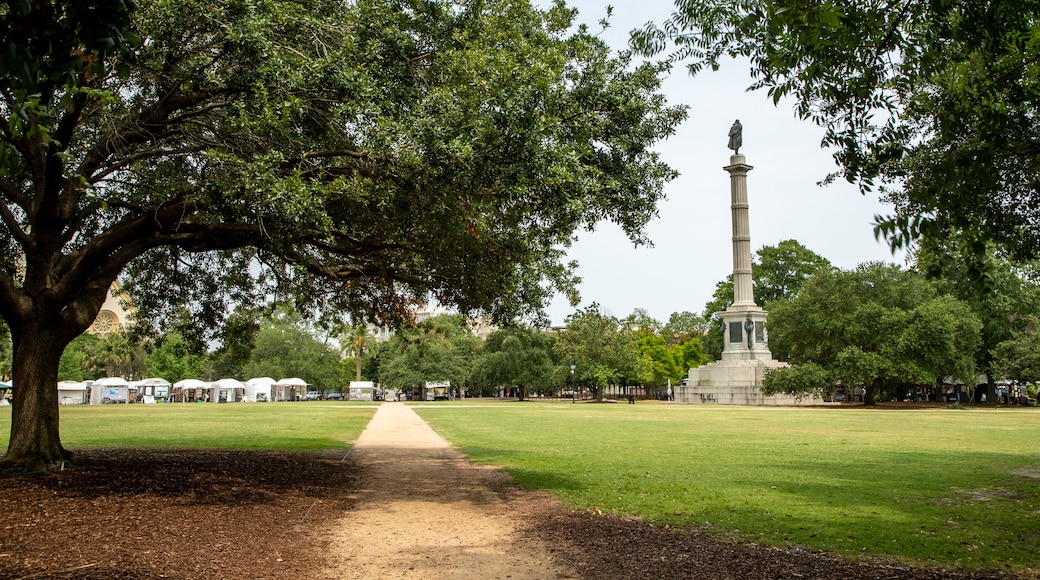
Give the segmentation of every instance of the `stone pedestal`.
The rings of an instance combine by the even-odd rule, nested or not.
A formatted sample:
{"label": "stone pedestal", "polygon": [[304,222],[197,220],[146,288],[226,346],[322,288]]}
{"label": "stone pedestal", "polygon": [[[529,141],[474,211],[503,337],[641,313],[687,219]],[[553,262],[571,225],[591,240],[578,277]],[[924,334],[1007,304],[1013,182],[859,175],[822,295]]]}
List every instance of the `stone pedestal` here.
{"label": "stone pedestal", "polygon": [[766,322],[767,312],[756,306],[741,306],[731,305],[727,310],[720,314],[723,322],[724,346],[721,360],[774,360],[768,346],[768,340]]}
{"label": "stone pedestal", "polygon": [[787,364],[773,360],[725,360],[690,369],[688,382],[675,388],[675,399],[676,403],[697,404],[767,405],[781,406],[803,404],[792,397],[783,395],[775,396],[764,396],[761,390],[762,379],[766,370],[788,366]]}

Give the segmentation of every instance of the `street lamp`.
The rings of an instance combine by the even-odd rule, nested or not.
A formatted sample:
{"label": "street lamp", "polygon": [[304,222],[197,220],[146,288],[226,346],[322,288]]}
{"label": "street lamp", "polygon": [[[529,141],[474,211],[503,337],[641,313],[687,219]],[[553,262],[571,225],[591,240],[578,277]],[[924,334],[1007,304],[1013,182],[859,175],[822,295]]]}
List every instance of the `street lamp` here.
{"label": "street lamp", "polygon": [[572,361],[570,364],[570,379],[572,390],[572,403],[573,405],[576,401],[577,396],[574,381],[574,373],[576,365],[576,362]]}

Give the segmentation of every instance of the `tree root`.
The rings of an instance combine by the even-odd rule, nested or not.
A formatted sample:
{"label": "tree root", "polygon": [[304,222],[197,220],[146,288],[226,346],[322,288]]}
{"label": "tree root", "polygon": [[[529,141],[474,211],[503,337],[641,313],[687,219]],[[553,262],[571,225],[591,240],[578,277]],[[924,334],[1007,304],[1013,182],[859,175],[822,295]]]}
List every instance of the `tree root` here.
{"label": "tree root", "polygon": [[53,470],[80,469],[74,464],[75,454],[62,448],[58,457],[54,457],[50,454],[36,453],[9,453],[0,459],[0,477],[11,477],[27,475],[33,475]]}

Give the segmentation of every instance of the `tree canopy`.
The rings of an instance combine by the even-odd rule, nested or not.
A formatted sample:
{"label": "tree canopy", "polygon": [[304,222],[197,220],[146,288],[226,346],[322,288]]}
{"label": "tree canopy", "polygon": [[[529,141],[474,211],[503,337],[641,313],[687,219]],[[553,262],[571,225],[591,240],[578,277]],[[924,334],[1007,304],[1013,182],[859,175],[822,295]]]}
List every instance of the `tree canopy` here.
{"label": "tree canopy", "polygon": [[149,376],[161,377],[173,383],[186,379],[197,379],[204,376],[207,361],[206,356],[195,351],[187,340],[178,332],[174,331],[162,336],[152,350],[146,356],[147,372]]}
{"label": "tree canopy", "polygon": [[718,68],[727,57],[740,57],[750,63],[754,88],[765,88],[775,103],[786,97],[794,98],[796,114],[826,129],[821,145],[834,148],[840,174],[865,192],[877,187],[896,207],[896,216],[879,217],[878,229],[896,248],[923,237],[964,236],[980,255],[985,241],[993,240],[1017,260],[1040,257],[1040,165],[1037,161],[1040,150],[1040,42],[1040,6],[1035,2],[956,0],[941,2],[914,0],[897,3],[878,0],[844,0],[801,3],[760,0],[677,0],[677,12],[662,25],[649,24],[635,34],[636,44],[648,54],[673,47],[673,58],[686,61],[691,72]]}
{"label": "tree canopy", "polygon": [[213,332],[232,304],[258,304],[273,296],[309,308],[337,309],[365,320],[401,321],[411,305],[430,299],[501,321],[537,314],[556,289],[573,295],[574,280],[562,257],[576,230],[610,219],[638,243],[673,172],[651,148],[685,117],[685,108],[667,105],[659,89],[667,64],[637,63],[575,24],[576,12],[559,2],[540,10],[526,0],[399,2],[147,0],[97,3],[16,2],[0,11],[0,245],[0,314],[12,332],[15,397],[7,465],[52,466],[69,455],[60,445],[54,384],[61,350],[91,324],[115,279],[125,272],[141,314],[153,322],[178,318],[196,327],[184,336]]}
{"label": "tree canopy", "polygon": [[253,377],[267,376],[278,379],[293,377],[301,378],[314,390],[325,392],[342,388],[347,380],[346,370],[341,363],[338,351],[322,340],[303,324],[298,315],[291,313],[282,313],[261,325],[248,361],[244,366],[242,380]]}
{"label": "tree canopy", "polygon": [[[994,372],[1001,378],[1021,384],[1029,383],[1040,384],[1040,336],[1036,331],[1040,323],[1036,317],[1030,317],[1027,330],[1013,337],[999,343],[994,347],[992,352]],[[996,400],[995,394],[990,393],[991,400]]]}
{"label": "tree canopy", "polygon": [[779,241],[775,246],[764,245],[756,253],[754,267],[754,292],[756,303],[768,310],[771,302],[778,299],[789,298],[797,292],[805,281],[815,274],[832,268],[831,262],[793,239]]}
{"label": "tree canopy", "polygon": [[624,379],[636,377],[640,353],[635,335],[625,330],[620,320],[601,312],[598,303],[584,309],[579,310],[567,318],[567,331],[560,336],[560,348],[565,360],[575,363],[574,380],[578,385],[589,389],[597,399],[602,399],[605,393],[605,386],[620,385]]}
{"label": "tree canopy", "polygon": [[[917,272],[903,270],[893,265],[866,263],[851,271],[823,271],[808,279],[798,294],[789,299],[774,302],[770,315],[770,344],[773,349],[787,354],[793,367],[770,372],[763,391],[797,394],[822,389],[820,369],[827,371],[829,378],[849,388],[855,385],[867,389],[866,402],[872,402],[875,394],[884,387],[932,386],[947,376],[971,382],[975,377],[974,355],[979,345],[981,323],[966,303],[937,291],[933,283]],[[799,369],[803,363],[813,363],[820,368]]]}
{"label": "tree canopy", "polygon": [[485,340],[475,361],[471,382],[473,387],[485,393],[491,393],[501,386],[518,389],[518,399],[523,400],[531,388],[540,392],[551,392],[556,390],[560,367],[552,360],[556,352],[552,337],[540,331],[528,328],[511,328],[495,331]]}
{"label": "tree canopy", "polygon": [[1001,253],[989,248],[981,254],[963,247],[961,239],[954,239],[941,242],[933,240],[921,245],[916,257],[918,269],[929,273],[938,283],[938,287],[967,303],[982,323],[980,348],[976,351],[976,363],[980,372],[987,376],[987,401],[996,401],[996,380],[1007,378],[994,366],[995,352],[999,344],[1017,337],[1029,331],[1032,319],[1040,315],[1040,290],[1034,268],[1029,264],[1017,264],[1010,261]]}
{"label": "tree canopy", "polygon": [[393,389],[406,390],[420,386],[427,382],[449,381],[453,387],[463,387],[467,382],[472,371],[480,340],[470,332],[468,322],[461,315],[440,315],[425,320],[416,327],[405,329],[393,336],[379,352],[379,375],[381,383]]}

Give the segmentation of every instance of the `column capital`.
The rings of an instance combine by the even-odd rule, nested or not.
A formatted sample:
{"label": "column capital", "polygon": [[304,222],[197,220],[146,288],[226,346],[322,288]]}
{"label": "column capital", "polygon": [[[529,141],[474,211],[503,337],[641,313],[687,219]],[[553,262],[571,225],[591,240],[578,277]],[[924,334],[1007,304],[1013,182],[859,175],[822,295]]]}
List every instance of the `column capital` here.
{"label": "column capital", "polygon": [[745,173],[753,169],[753,166],[747,165],[745,162],[745,155],[730,155],[730,165],[724,167],[723,169],[732,174]]}

